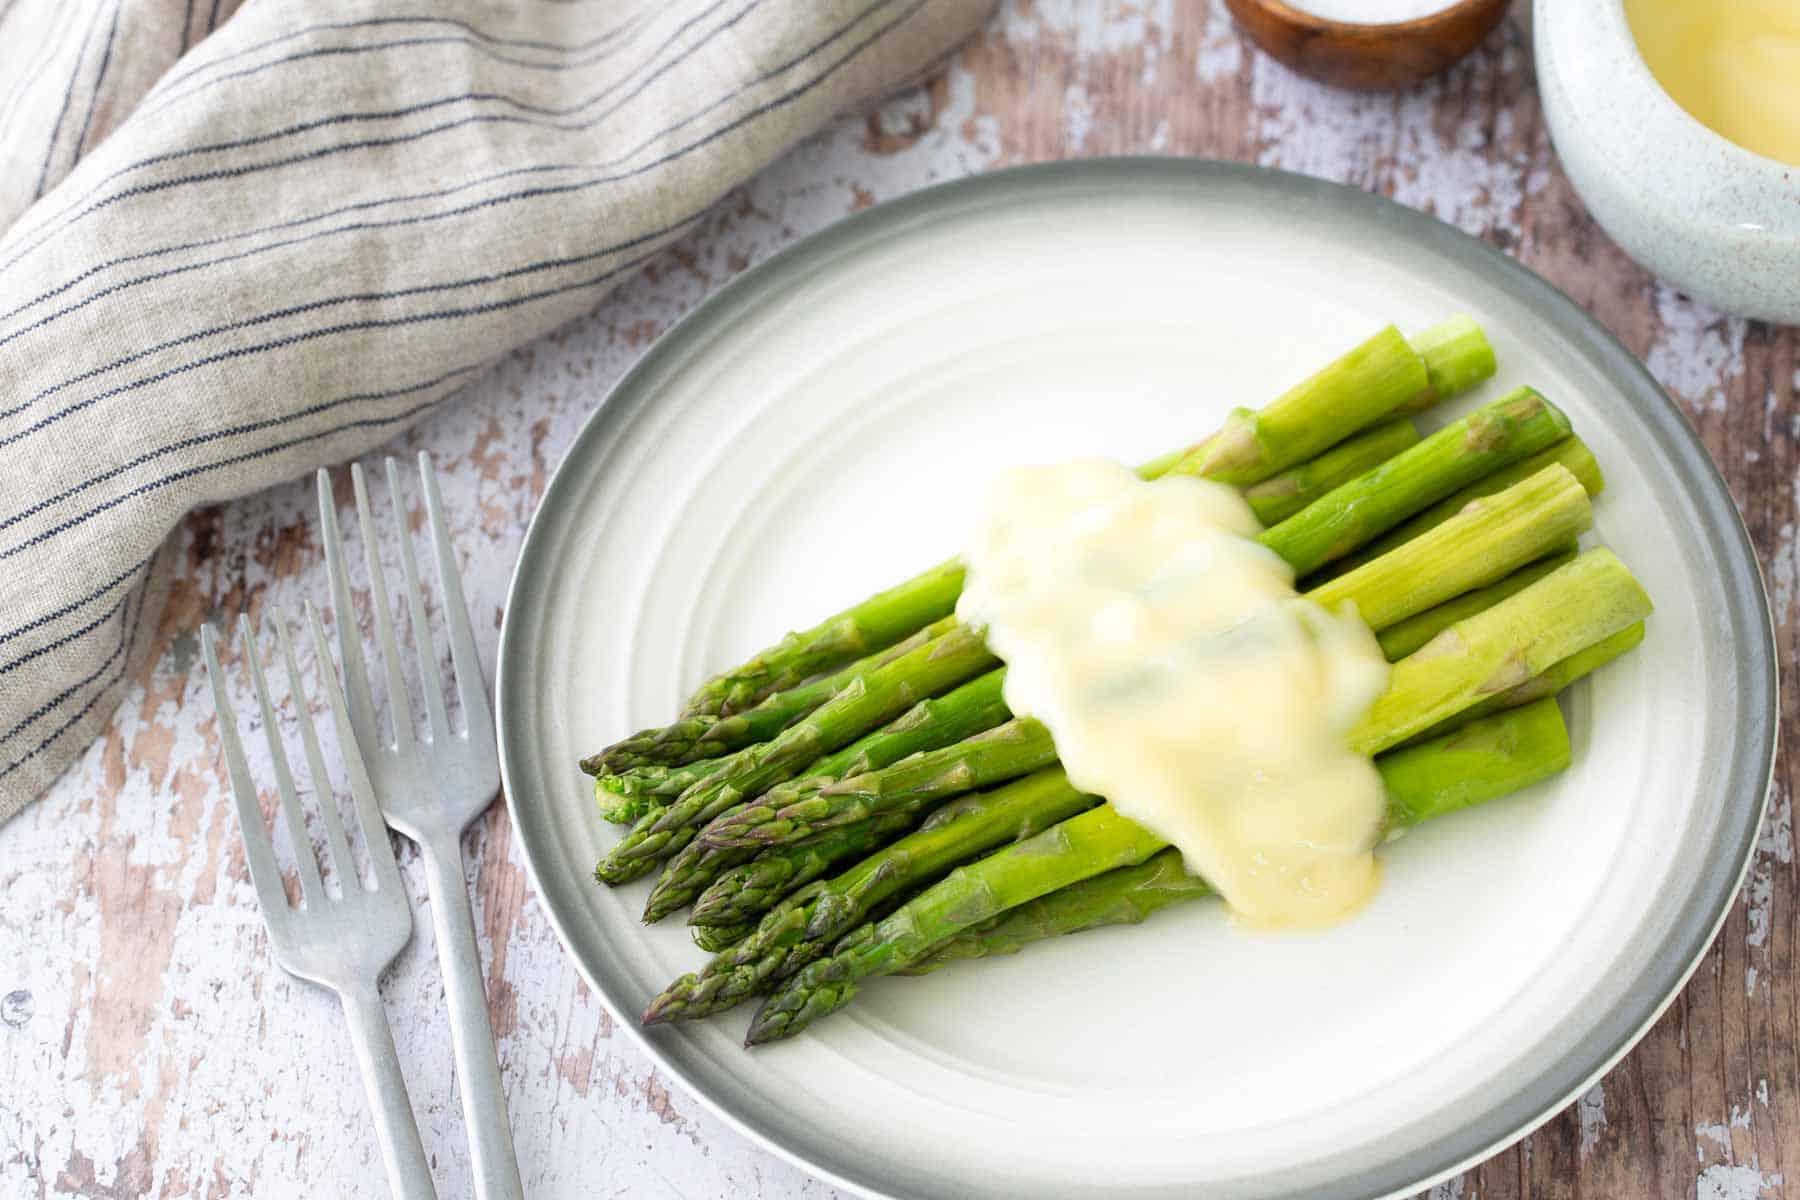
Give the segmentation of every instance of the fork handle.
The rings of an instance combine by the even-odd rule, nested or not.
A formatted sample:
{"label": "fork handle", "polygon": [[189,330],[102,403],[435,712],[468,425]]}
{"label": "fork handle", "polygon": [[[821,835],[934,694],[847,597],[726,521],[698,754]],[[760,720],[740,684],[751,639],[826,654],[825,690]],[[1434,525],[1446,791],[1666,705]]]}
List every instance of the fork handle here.
{"label": "fork handle", "polygon": [[387,1019],[374,982],[340,992],[375,1125],[392,1196],[399,1200],[437,1200]]}
{"label": "fork handle", "polygon": [[464,1118],[471,1149],[476,1195],[482,1200],[522,1200],[523,1192],[511,1133],[485,991],[473,916],[464,875],[460,836],[420,843],[421,857],[426,870],[438,956],[448,1001],[453,1050]]}

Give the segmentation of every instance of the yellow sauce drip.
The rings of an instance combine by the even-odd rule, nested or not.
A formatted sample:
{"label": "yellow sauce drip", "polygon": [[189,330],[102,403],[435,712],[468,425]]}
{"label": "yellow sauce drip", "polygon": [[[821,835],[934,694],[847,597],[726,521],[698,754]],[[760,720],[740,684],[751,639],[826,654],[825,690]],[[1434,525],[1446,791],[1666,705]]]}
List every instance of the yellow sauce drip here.
{"label": "yellow sauce drip", "polygon": [[1371,632],[1353,612],[1333,614],[1297,595],[1290,566],[1254,539],[1262,528],[1236,490],[1194,478],[1167,478],[1148,484],[1116,463],[1085,461],[1009,471],[993,484],[968,554],[969,574],[959,611],[966,621],[987,625],[990,646],[1009,666],[1004,698],[1015,713],[1036,717],[1050,728],[1070,778],[1179,848],[1189,869],[1217,889],[1241,921],[1260,927],[1316,927],[1339,921],[1366,902],[1380,880],[1373,852],[1382,830],[1386,796],[1372,762],[1345,749],[1342,739],[1385,688],[1389,669]]}
{"label": "yellow sauce drip", "polygon": [[1708,127],[1749,150],[1787,164],[1800,165],[1800,0],[1624,0],[1631,31],[1652,74],[1679,105]]}

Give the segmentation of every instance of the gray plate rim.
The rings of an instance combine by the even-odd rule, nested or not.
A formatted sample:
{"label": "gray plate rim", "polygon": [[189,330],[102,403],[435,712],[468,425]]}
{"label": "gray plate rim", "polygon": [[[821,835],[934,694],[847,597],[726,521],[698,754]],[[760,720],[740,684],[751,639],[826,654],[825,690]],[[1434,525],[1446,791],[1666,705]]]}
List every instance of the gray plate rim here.
{"label": "gray plate rim", "polygon": [[1431,1152],[1338,1181],[1333,1194],[1369,1198],[1406,1195],[1449,1177],[1518,1141],[1550,1119],[1612,1069],[1651,1028],[1684,987],[1717,936],[1750,867],[1773,776],[1778,726],[1778,674],[1774,622],[1758,557],[1723,476],[1673,400],[1616,336],[1559,289],[1495,248],[1427,214],[1352,187],[1272,168],[1209,159],[1127,156],[1020,166],[931,186],[850,216],[780,251],[722,286],[661,337],[621,379],[579,432],[553,474],[524,539],[511,579],[499,642],[495,693],[503,788],[532,882],[559,939],[584,979],[647,1055],[740,1134],[828,1183],[865,1196],[904,1196],[876,1180],[825,1167],[769,1130],[756,1118],[708,1095],[650,1035],[579,953],[555,897],[588,882],[551,875],[543,817],[518,799],[515,735],[508,714],[527,707],[531,680],[515,667],[511,646],[521,635],[515,599],[549,575],[554,564],[539,564],[545,513],[556,510],[570,465],[582,462],[623,416],[627,398],[707,341],[711,332],[791,277],[817,269],[882,231],[968,204],[992,204],[1008,194],[1065,186],[1266,187],[1274,200],[1331,207],[1349,220],[1382,225],[1480,274],[1536,311],[1593,359],[1678,470],[1723,571],[1734,643],[1740,650],[1746,711],[1761,716],[1741,732],[1719,791],[1728,810],[1725,845],[1710,858],[1692,904],[1672,932],[1664,955],[1638,980],[1630,1001],[1615,1008],[1589,1036]]}

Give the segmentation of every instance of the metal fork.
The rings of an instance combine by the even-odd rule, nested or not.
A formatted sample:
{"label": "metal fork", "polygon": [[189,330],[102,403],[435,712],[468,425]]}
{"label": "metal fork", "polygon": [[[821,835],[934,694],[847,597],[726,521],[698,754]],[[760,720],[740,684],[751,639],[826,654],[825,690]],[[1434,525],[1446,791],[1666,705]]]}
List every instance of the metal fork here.
{"label": "metal fork", "polygon": [[289,640],[284,617],[271,613],[294,702],[310,776],[326,833],[340,895],[333,899],[324,888],[247,616],[239,620],[244,655],[254,684],[278,788],[279,806],[292,843],[301,887],[301,906],[290,908],[218,660],[215,631],[209,623],[202,631],[203,649],[251,875],[277,962],[290,973],[335,991],[342,1002],[373,1114],[392,1194],[405,1200],[435,1200],[435,1193],[378,990],[378,979],[411,937],[412,918],[380,811],[354,737],[316,609],[306,606],[323,690],[335,723],[360,837],[373,869],[373,888],[364,888],[353,861]]}
{"label": "metal fork", "polygon": [[317,473],[320,515],[352,725],[371,772],[386,822],[418,844],[428,881],[437,949],[449,1004],[454,1055],[478,1196],[485,1200],[520,1200],[522,1191],[488,1013],[472,912],[466,889],[460,835],[497,798],[500,782],[492,716],[438,489],[429,458],[421,452],[419,464],[464,728],[452,731],[410,537],[406,531],[399,471],[393,459],[385,461],[389,491],[401,519],[400,544],[403,579],[427,715],[427,729],[415,733],[361,465],[351,471],[394,735],[390,742],[380,735],[351,602],[336,508],[327,473]]}

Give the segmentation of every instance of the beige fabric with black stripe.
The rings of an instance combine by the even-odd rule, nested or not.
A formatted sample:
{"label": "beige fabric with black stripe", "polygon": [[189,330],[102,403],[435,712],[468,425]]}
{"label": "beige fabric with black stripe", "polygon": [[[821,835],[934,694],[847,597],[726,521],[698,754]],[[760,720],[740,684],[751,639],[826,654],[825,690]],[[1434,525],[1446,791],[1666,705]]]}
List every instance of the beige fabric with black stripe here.
{"label": "beige fabric with black stripe", "polygon": [[440,0],[408,6],[388,0],[22,0],[0,0],[0,760],[0,820],[40,792],[103,726],[150,645],[163,599],[170,532],[187,509],[252,492],[378,445],[466,381],[484,362],[582,313],[732,188],[831,116],[905,83],[936,63],[985,18],[990,0]]}

